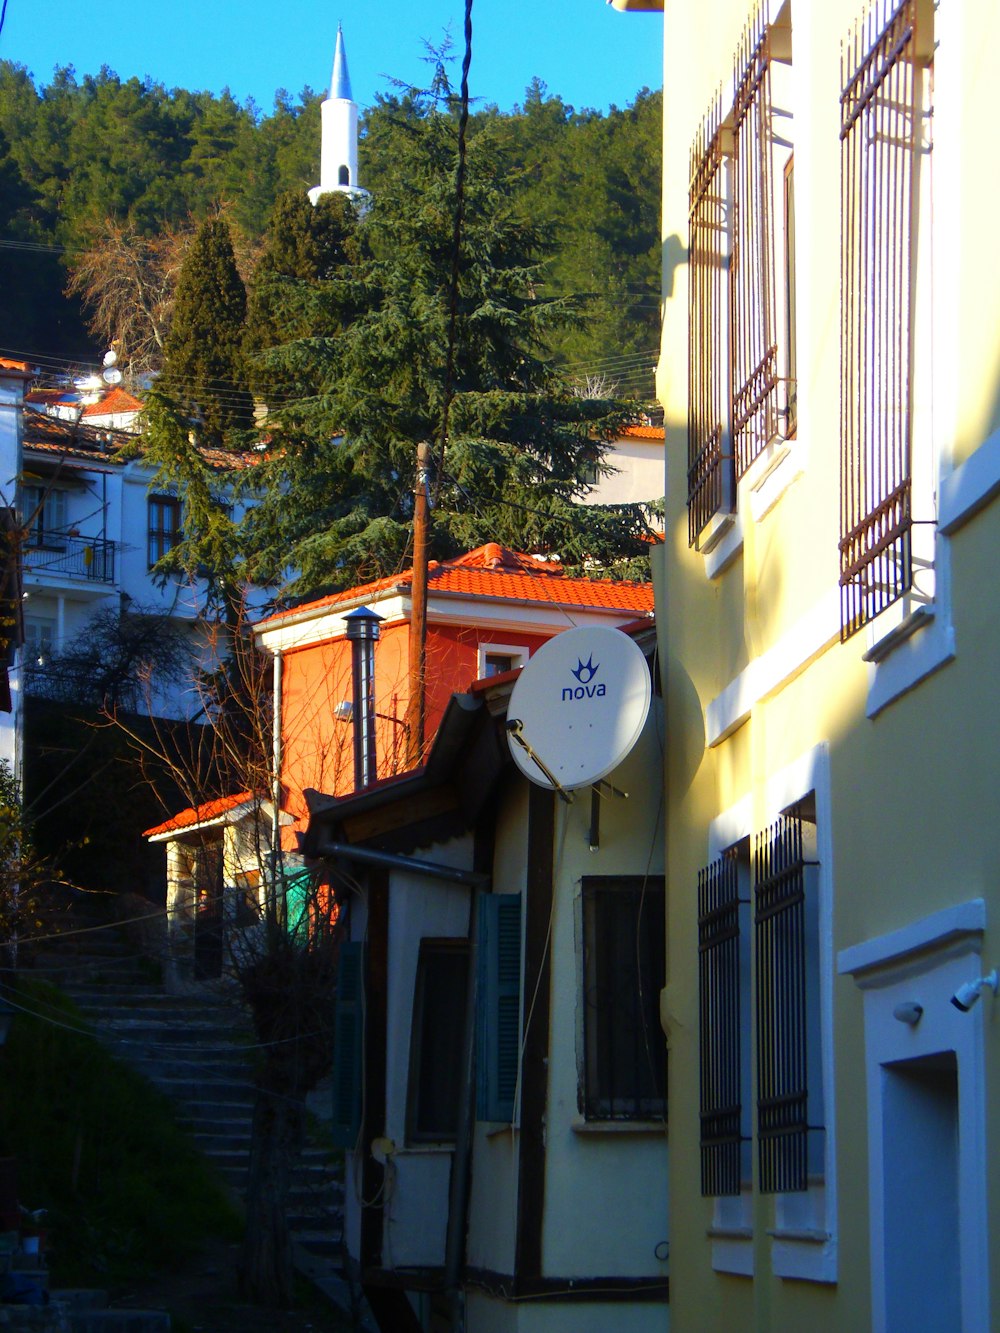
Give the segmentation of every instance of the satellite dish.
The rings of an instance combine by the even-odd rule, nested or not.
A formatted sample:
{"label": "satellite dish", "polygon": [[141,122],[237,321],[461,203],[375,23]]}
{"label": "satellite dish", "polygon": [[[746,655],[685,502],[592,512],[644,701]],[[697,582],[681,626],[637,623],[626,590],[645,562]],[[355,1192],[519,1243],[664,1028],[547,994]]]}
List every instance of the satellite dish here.
{"label": "satellite dish", "polygon": [[632,639],[615,628],[576,628],[557,634],[538,649],[523,669],[511,693],[508,710],[508,744],[516,764],[529,780],[544,788],[573,790],[593,784],[614,770],[634,747],[645,722],[651,701],[651,678],[645,657]]}
{"label": "satellite dish", "polygon": [[122,380],[123,376],[120,370],[113,366],[106,369],[103,373],[103,378],[106,384],[113,386],[119,384]]}
{"label": "satellite dish", "polygon": [[103,361],[103,365],[106,367],[111,367],[115,365],[118,359],[117,352],[113,347],[104,354]]}

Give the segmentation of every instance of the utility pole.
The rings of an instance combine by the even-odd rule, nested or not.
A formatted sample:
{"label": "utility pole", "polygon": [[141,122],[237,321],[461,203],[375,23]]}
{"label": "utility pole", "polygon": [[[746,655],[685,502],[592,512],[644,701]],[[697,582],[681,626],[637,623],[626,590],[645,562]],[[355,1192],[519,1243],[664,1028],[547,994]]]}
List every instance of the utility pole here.
{"label": "utility pole", "polygon": [[411,770],[420,764],[424,745],[426,709],[425,689],[426,679],[426,616],[429,514],[428,494],[431,457],[431,449],[428,443],[422,442],[417,445],[417,462],[414,498],[413,572],[411,590],[411,614],[409,636],[409,696],[406,713],[407,735],[407,766]]}

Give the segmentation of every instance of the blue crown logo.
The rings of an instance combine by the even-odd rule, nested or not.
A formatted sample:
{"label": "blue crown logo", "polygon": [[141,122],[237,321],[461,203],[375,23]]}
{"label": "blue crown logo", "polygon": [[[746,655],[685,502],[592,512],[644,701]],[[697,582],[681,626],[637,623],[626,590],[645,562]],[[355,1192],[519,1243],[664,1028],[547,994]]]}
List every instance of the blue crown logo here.
{"label": "blue crown logo", "polygon": [[572,670],[571,674],[583,685],[588,684],[596,674],[601,664],[594,665],[592,661],[592,654],[585,664],[579,658],[577,668]]}

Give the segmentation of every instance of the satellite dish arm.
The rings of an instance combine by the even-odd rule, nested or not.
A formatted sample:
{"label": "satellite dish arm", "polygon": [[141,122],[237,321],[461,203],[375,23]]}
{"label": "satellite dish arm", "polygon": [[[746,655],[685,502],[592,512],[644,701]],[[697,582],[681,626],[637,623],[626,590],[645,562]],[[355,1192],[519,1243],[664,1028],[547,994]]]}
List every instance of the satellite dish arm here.
{"label": "satellite dish arm", "polygon": [[556,791],[564,802],[571,804],[573,800],[572,793],[568,792],[559,782],[523,735],[523,722],[519,719],[514,718],[506,720],[506,728],[516,742],[523,749]]}

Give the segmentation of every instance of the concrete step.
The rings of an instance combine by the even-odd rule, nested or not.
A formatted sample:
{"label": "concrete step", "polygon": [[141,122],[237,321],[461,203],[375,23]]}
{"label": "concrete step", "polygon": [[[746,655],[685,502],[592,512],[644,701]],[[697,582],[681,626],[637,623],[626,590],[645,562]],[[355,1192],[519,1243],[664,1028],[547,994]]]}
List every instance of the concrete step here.
{"label": "concrete step", "polygon": [[72,1311],[69,1316],[70,1333],[171,1333],[171,1318],[167,1311],[117,1309]]}
{"label": "concrete step", "polygon": [[255,1098],[255,1091],[252,1085],[247,1082],[223,1077],[215,1078],[206,1077],[199,1079],[183,1077],[167,1077],[152,1081],[166,1095],[182,1105],[190,1101],[203,1098],[211,1092],[226,1102],[243,1100],[251,1107]]}
{"label": "concrete step", "polygon": [[[151,1081],[158,1082],[166,1080],[183,1081],[200,1081],[205,1074],[204,1061],[183,1057],[177,1052],[161,1053],[145,1050],[136,1050],[128,1044],[113,1043],[114,1047],[123,1059]],[[221,1053],[214,1053],[211,1062],[211,1072],[215,1082],[222,1080],[238,1084],[252,1090],[254,1085],[245,1060]]]}
{"label": "concrete step", "polygon": [[189,1131],[191,1137],[202,1153],[210,1156],[222,1152],[239,1152],[242,1157],[248,1158],[251,1142],[250,1123],[246,1122],[229,1130],[220,1126],[217,1132],[207,1132],[196,1129]]}

